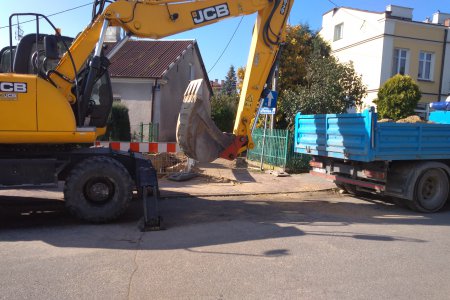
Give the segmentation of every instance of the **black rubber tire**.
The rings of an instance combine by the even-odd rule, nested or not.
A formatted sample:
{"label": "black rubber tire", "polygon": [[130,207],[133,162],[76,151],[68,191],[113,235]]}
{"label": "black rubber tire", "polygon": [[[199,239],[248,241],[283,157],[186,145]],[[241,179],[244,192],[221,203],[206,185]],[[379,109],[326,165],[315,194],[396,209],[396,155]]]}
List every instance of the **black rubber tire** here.
{"label": "black rubber tire", "polygon": [[65,183],[64,192],[65,203],[68,210],[77,217],[84,220],[95,223],[105,223],[116,219],[122,215],[126,210],[132,198],[132,180],[128,172],[122,164],[112,158],[99,156],[86,159],[74,167],[71,171]]}
{"label": "black rubber tire", "polygon": [[364,192],[359,191],[355,185],[345,183],[343,184],[345,189],[350,195],[355,196],[360,196],[364,194]]}
{"label": "black rubber tire", "polygon": [[449,180],[445,170],[438,168],[430,168],[423,171],[416,181],[415,186],[414,199],[408,203],[411,209],[421,212],[430,213],[439,211],[446,203],[449,195]]}
{"label": "black rubber tire", "polygon": [[341,190],[342,190],[347,193],[347,191],[344,183],[338,182],[334,181],[336,182],[334,182],[338,189],[339,188]]}

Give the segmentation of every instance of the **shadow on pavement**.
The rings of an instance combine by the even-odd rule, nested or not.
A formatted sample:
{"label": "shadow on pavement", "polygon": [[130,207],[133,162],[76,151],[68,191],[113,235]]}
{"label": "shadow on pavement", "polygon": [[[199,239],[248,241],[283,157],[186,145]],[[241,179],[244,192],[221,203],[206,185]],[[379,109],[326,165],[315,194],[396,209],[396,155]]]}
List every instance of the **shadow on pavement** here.
{"label": "shadow on pavement", "polygon": [[239,183],[240,182],[244,183],[247,182],[256,182],[255,178],[252,175],[247,169],[233,169],[231,170],[233,175]]}
{"label": "shadow on pavement", "polygon": [[[413,225],[446,226],[450,225],[450,212],[448,208],[443,212],[434,214],[418,214],[375,198],[357,200],[324,193],[308,195],[286,195],[266,196],[262,201],[260,197],[218,197],[211,199],[182,197],[166,199],[161,202],[161,212],[168,230],[156,232],[142,233],[138,231],[137,224],[141,214],[141,203],[135,200],[124,216],[116,223],[99,225],[85,224],[69,215],[64,208],[64,203],[60,200],[55,200],[6,196],[0,196],[0,242],[32,241],[39,240],[57,247],[69,247],[154,250],[185,249],[195,252],[197,247],[288,237],[298,237],[307,235],[339,237],[380,242],[397,242],[422,243],[427,241],[399,236],[347,231],[345,227],[354,224],[369,224],[388,225],[392,224]],[[261,254],[262,256],[273,257],[289,255],[289,251],[285,249],[274,249]]]}

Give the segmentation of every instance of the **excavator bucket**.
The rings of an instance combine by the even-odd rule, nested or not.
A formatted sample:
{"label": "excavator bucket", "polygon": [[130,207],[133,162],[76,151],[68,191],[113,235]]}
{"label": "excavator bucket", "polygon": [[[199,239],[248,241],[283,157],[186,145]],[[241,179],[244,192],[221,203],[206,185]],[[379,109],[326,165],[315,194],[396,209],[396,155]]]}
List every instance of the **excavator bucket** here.
{"label": "excavator bucket", "polygon": [[205,86],[202,79],[197,79],[190,82],[185,92],[183,101],[178,120],[177,129],[177,141],[181,148],[187,156],[201,162],[210,162],[218,158],[224,150],[234,143],[234,135],[221,132],[217,127],[211,118],[211,108],[209,99],[203,98]]}

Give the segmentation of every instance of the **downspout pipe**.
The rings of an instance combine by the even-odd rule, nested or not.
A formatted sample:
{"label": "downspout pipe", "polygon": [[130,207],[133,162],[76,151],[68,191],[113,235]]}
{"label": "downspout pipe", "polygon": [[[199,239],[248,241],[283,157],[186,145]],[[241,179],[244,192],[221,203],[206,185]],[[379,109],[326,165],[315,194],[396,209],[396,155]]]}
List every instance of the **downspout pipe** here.
{"label": "downspout pipe", "polygon": [[158,80],[156,77],[154,85],[152,89],[152,93],[151,116],[151,123],[154,123],[154,112],[156,96],[156,89],[158,84]]}
{"label": "downspout pipe", "polygon": [[442,93],[443,79],[444,70],[446,54],[447,42],[448,34],[448,30],[446,27],[444,35],[443,48],[441,65],[440,78],[439,87],[438,98],[438,102],[442,101],[441,100]]}

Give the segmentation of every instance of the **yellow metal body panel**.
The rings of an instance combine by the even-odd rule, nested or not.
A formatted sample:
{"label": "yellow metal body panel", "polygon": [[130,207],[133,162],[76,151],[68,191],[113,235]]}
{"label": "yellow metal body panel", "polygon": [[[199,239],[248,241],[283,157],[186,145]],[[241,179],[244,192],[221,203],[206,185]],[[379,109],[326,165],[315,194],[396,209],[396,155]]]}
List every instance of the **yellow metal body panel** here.
{"label": "yellow metal body panel", "polygon": [[105,135],[107,128],[108,127],[104,127],[100,128],[96,128],[96,133],[97,137],[99,137]]}
{"label": "yellow metal body panel", "polygon": [[6,144],[19,143],[91,143],[95,141],[98,133],[104,132],[104,128],[100,128],[95,131],[89,132],[77,132],[76,124],[73,112],[71,107],[64,96],[52,85],[48,82],[34,75],[10,74],[0,74],[0,113],[0,143]]}
{"label": "yellow metal body panel", "polygon": [[38,131],[68,132],[72,132],[76,131],[76,122],[72,108],[63,95],[55,87],[45,80],[38,78],[37,81],[37,109]]}
{"label": "yellow metal body panel", "polygon": [[0,134],[4,131],[37,131],[36,103],[36,76],[31,75],[13,74],[3,73],[5,74],[0,74]]}
{"label": "yellow metal body panel", "polygon": [[39,132],[17,131],[0,131],[0,144],[56,144],[79,143],[93,143],[96,139],[96,132]]}

